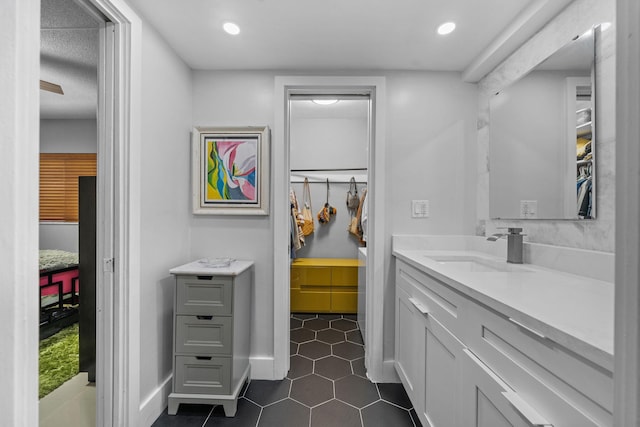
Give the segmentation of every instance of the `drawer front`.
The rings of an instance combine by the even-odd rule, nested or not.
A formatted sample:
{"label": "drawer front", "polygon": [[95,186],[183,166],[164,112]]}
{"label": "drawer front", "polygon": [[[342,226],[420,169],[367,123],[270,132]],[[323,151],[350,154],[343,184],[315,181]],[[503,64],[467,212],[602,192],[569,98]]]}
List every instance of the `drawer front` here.
{"label": "drawer front", "polygon": [[232,291],[233,293],[232,279],[228,277],[202,276],[178,276],[177,281],[176,310],[176,314],[230,315],[232,312]]}
{"label": "drawer front", "polygon": [[218,357],[188,356],[175,356],[175,372],[173,388],[175,393],[202,394],[229,394],[231,391],[231,358]]}
{"label": "drawer front", "polygon": [[304,287],[304,289],[291,289],[290,300],[290,310],[293,312],[304,312],[327,313],[331,311],[331,291],[330,287]]}
{"label": "drawer front", "polygon": [[459,333],[460,326],[459,315],[464,311],[463,307],[465,304],[464,296],[460,295],[443,283],[402,262],[398,262],[396,276],[397,284],[407,291],[422,307],[423,311],[434,317],[447,329],[455,335]]}
{"label": "drawer front", "polygon": [[291,288],[301,288],[319,286],[331,286],[331,269],[326,267],[292,266],[290,278]]}
{"label": "drawer front", "polygon": [[470,330],[467,335],[467,345],[476,354],[519,395],[533,406],[540,408],[540,412],[555,426],[612,426],[613,381],[611,373],[574,353],[531,328],[518,325],[513,321],[483,307],[474,304],[470,312]]}
{"label": "drawer front", "polygon": [[181,354],[197,354],[201,355],[218,354],[231,354],[232,348],[232,317],[207,316],[203,315],[193,316],[178,315],[176,318],[176,329],[175,352]]}
{"label": "drawer front", "polygon": [[350,314],[357,313],[358,299],[357,287],[354,288],[347,287],[337,290],[333,288],[331,295],[331,313],[341,313]]}
{"label": "drawer front", "polygon": [[331,278],[331,282],[332,286],[337,287],[357,287],[358,281],[358,271],[357,267],[332,267]]}

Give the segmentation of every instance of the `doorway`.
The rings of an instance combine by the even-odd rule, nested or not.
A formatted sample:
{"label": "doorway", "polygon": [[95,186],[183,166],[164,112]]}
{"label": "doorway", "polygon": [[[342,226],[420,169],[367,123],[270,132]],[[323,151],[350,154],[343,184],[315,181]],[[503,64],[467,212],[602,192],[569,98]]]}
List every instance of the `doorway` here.
{"label": "doorway", "polygon": [[[317,330],[319,346],[337,348],[337,338],[344,330],[353,346],[353,355],[360,359],[364,357],[363,341],[361,335],[364,331],[364,286],[359,289],[359,274],[364,276],[364,268],[359,268],[361,254],[366,253],[367,202],[366,198],[368,175],[371,100],[368,94],[294,95],[289,99],[290,196],[292,200],[292,223],[300,224],[293,230],[290,277],[291,293],[290,309],[293,323],[299,320]],[[301,330],[291,330],[291,342],[301,344],[308,334]],[[306,343],[299,351],[304,354]],[[319,338],[326,335],[324,342]],[[363,365],[363,360],[356,362]]]}
{"label": "doorway", "polygon": [[[290,150],[290,98],[303,95],[338,95],[347,97],[351,95],[366,96],[370,97],[369,110],[369,144],[367,156],[368,174],[368,188],[369,226],[367,245],[368,252],[366,274],[368,290],[366,294],[366,309],[368,313],[383,313],[384,247],[384,223],[385,209],[381,196],[385,190],[384,154],[385,150],[385,79],[381,77],[317,77],[293,76],[289,77],[277,77],[275,82],[276,106],[274,157],[274,240],[275,244],[274,259],[274,370],[274,378],[284,378],[289,369],[290,337],[290,281],[289,222]],[[379,315],[370,318],[367,322],[369,331],[364,344],[366,349],[365,363],[368,377],[374,381],[382,381],[386,378],[383,354],[383,318]]]}
{"label": "doorway", "polygon": [[[50,258],[57,271],[67,269],[67,273],[50,274],[44,289],[41,279],[41,295],[56,287],[59,302],[52,304],[45,297],[41,297],[40,336],[47,348],[41,350],[40,365],[40,425],[52,426],[62,421],[68,424],[70,420],[65,417],[70,408],[80,408],[70,425],[94,425],[96,418],[95,358],[95,299],[87,298],[95,293],[96,271],[95,249],[90,249],[85,242],[96,242],[95,217],[95,177],[90,185],[78,185],[78,177],[95,176],[99,146],[99,122],[98,105],[100,81],[98,71],[104,47],[99,40],[104,40],[105,18],[90,7],[86,2],[70,0],[41,0],[40,65],[41,86],[40,101],[41,202],[39,232],[41,255],[41,278],[44,266]],[[64,263],[67,257],[72,264],[67,267]],[[86,206],[92,207],[88,216]]]}

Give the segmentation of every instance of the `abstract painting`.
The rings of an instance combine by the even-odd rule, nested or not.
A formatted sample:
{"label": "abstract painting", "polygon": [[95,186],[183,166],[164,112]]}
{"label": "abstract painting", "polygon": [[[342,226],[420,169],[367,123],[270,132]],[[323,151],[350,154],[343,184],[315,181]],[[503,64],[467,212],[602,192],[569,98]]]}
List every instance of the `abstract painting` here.
{"label": "abstract painting", "polygon": [[251,127],[249,128],[195,128],[193,137],[194,195],[194,214],[203,214],[266,215],[268,198],[268,127]]}

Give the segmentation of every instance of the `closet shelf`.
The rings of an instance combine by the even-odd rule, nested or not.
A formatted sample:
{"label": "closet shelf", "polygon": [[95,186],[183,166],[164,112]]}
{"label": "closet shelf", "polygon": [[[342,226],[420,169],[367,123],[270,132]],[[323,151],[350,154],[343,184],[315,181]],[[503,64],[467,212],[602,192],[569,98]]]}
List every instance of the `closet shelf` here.
{"label": "closet shelf", "polygon": [[367,172],[368,168],[336,168],[332,169],[292,169],[290,173],[290,183],[303,183],[306,177],[310,183],[322,183],[326,184],[328,178],[330,184],[333,183],[350,183],[351,176],[355,178],[357,184],[366,184],[368,179]]}

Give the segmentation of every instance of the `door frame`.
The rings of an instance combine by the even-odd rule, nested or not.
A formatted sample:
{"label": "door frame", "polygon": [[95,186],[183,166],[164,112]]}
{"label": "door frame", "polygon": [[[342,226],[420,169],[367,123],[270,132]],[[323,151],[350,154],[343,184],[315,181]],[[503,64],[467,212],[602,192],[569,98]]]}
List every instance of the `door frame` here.
{"label": "door frame", "polygon": [[107,24],[102,42],[105,47],[99,66],[99,76],[103,87],[99,92],[98,194],[97,279],[96,302],[97,311],[96,328],[96,426],[138,426],[140,390],[139,366],[140,344],[139,293],[140,273],[139,269],[140,247],[140,177],[139,173],[140,153],[141,53],[141,21],[123,0],[87,0],[112,22]]}
{"label": "door frame", "polygon": [[289,151],[289,99],[291,94],[310,93],[326,93],[339,94],[366,93],[370,95],[370,131],[368,159],[369,173],[367,197],[371,213],[376,212],[369,219],[369,232],[366,275],[367,279],[366,306],[367,313],[380,313],[375,316],[367,315],[368,340],[365,344],[365,363],[369,378],[375,382],[384,380],[383,326],[384,322],[384,279],[385,209],[384,200],[386,177],[384,162],[386,151],[386,81],[384,77],[370,76],[275,76],[275,119],[273,153],[274,223],[274,290],[273,313],[274,346],[273,379],[283,379],[289,370],[290,288],[289,215],[289,172],[290,168]]}

